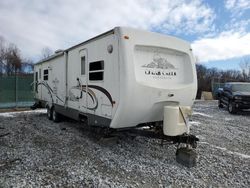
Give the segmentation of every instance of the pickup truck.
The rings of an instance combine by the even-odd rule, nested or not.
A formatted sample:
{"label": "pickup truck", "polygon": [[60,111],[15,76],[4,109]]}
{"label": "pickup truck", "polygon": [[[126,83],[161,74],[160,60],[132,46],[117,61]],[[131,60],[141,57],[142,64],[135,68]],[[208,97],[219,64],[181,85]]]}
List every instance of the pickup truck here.
{"label": "pickup truck", "polygon": [[218,99],[218,104],[219,108],[227,107],[229,113],[234,114],[243,109],[250,109],[250,83],[240,82],[227,82],[229,83],[225,83],[224,87],[218,89],[218,95],[217,93]]}

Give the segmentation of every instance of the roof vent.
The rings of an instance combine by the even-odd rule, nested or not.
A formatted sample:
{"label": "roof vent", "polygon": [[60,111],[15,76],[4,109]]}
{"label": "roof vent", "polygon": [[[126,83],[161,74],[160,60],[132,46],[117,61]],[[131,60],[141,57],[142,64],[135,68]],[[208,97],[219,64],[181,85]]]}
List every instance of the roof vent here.
{"label": "roof vent", "polygon": [[63,52],[63,50],[61,49],[59,49],[55,51],[55,55],[56,54]]}

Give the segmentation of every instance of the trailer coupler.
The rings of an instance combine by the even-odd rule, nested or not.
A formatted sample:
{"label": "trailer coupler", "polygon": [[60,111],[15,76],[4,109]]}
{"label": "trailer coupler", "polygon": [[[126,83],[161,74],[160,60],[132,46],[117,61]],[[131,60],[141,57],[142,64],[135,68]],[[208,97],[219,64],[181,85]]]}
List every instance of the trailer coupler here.
{"label": "trailer coupler", "polygon": [[168,138],[169,139],[173,141],[173,144],[179,144],[177,145],[184,143],[182,144],[186,144],[192,147],[192,148],[196,148],[197,147],[197,143],[199,140],[195,135],[187,134],[182,134],[184,135],[175,136],[171,137],[167,136]]}

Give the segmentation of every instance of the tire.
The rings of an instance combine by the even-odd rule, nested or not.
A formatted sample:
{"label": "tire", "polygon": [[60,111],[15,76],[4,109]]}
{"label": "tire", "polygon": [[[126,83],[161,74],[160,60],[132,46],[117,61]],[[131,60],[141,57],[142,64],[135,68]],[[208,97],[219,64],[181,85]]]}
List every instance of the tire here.
{"label": "tire", "polygon": [[57,123],[58,122],[60,121],[60,114],[56,112],[54,108],[52,108],[51,112],[52,110],[52,120]]}
{"label": "tire", "polygon": [[218,102],[218,106],[219,108],[223,108],[223,106],[221,100],[219,98]]}
{"label": "tire", "polygon": [[229,101],[228,108],[228,112],[232,114],[236,114],[237,112],[237,110],[235,106],[235,103],[231,101]]}
{"label": "tire", "polygon": [[47,108],[47,118],[50,120],[52,120],[52,112],[50,107],[48,105]]}

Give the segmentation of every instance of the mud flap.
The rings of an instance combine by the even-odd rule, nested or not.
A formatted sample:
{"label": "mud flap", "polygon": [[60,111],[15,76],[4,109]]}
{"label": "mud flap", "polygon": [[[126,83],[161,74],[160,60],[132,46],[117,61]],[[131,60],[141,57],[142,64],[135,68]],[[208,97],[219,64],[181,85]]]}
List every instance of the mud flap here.
{"label": "mud flap", "polygon": [[181,164],[185,166],[190,168],[196,166],[197,156],[196,152],[192,149],[191,149],[184,147],[186,148],[182,147],[184,148],[178,148],[176,152],[176,161]]}

